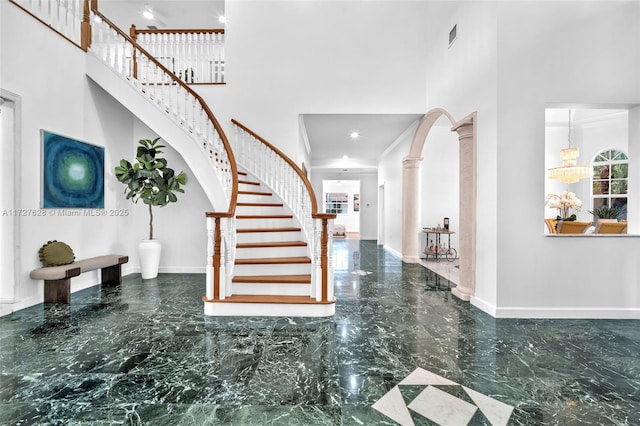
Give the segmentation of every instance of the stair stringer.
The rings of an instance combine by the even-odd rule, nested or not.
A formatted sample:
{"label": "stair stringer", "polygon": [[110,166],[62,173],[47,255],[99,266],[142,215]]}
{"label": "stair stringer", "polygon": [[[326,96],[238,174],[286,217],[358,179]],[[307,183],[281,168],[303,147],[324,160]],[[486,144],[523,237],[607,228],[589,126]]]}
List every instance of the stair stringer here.
{"label": "stair stringer", "polygon": [[182,156],[205,193],[211,204],[214,211],[227,211],[229,202],[224,192],[222,185],[211,184],[219,182],[219,178],[213,166],[203,150],[198,143],[188,132],[148,99],[143,96],[125,79],[106,65],[92,53],[88,52],[86,56],[86,73],[89,78],[101,87],[151,129]]}

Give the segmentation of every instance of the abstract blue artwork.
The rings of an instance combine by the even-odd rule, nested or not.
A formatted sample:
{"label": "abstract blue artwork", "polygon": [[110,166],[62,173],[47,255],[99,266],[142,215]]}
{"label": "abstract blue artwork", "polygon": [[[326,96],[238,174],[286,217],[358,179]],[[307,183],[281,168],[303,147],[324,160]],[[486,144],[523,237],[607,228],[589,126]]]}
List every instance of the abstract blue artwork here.
{"label": "abstract blue artwork", "polygon": [[63,136],[42,130],[43,179],[42,208],[104,208],[104,148],[82,142]]}

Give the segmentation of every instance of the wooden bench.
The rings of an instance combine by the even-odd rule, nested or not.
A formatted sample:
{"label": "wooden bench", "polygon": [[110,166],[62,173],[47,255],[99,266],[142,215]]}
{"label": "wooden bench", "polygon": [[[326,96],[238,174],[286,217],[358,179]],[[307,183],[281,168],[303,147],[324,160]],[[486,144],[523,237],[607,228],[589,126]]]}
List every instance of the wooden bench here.
{"label": "wooden bench", "polygon": [[30,276],[33,279],[40,279],[44,280],[44,303],[70,303],[71,289],[70,282],[70,278],[80,275],[82,273],[94,270],[101,269],[101,283],[104,285],[116,285],[121,283],[122,278],[121,269],[121,265],[128,262],[128,256],[116,255],[105,255],[77,261],[70,264],[58,266],[44,267],[31,271]]}

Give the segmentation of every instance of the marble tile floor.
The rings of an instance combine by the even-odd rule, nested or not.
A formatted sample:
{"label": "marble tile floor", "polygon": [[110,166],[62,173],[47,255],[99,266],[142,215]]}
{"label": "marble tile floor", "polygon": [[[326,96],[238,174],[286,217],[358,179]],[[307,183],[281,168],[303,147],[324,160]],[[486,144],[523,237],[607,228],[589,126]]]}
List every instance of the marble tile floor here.
{"label": "marble tile floor", "polygon": [[439,260],[437,261],[432,258],[427,259],[421,258],[420,264],[426,268],[434,272],[441,277],[445,279],[442,283],[438,282],[439,286],[445,285],[457,285],[459,282],[459,270],[460,260],[458,258],[450,262],[446,260]]}
{"label": "marble tile floor", "polygon": [[[203,274],[162,274],[155,280],[143,280],[137,274],[124,277],[122,285],[114,288],[95,287],[73,294],[71,306],[37,305],[0,318],[0,425],[355,425],[434,424],[585,425],[640,425],[640,325],[639,321],[579,320],[496,320],[434,286],[437,275],[418,264],[405,264],[372,242],[345,239],[334,242],[337,306],[334,318],[209,318],[202,315]],[[395,420],[388,415],[397,412],[406,416]]]}

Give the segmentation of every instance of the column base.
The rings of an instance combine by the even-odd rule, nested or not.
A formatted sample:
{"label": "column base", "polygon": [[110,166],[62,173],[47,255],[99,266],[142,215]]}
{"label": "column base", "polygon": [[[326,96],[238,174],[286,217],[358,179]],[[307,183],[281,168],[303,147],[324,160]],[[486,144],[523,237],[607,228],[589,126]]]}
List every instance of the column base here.
{"label": "column base", "polygon": [[406,263],[420,263],[420,259],[421,260],[419,256],[411,256],[403,255],[402,257],[402,261]]}
{"label": "column base", "polygon": [[460,286],[458,286],[451,289],[451,293],[455,296],[462,300],[467,302],[470,301],[471,295],[471,294],[464,290],[470,290],[466,288],[460,288]]}

